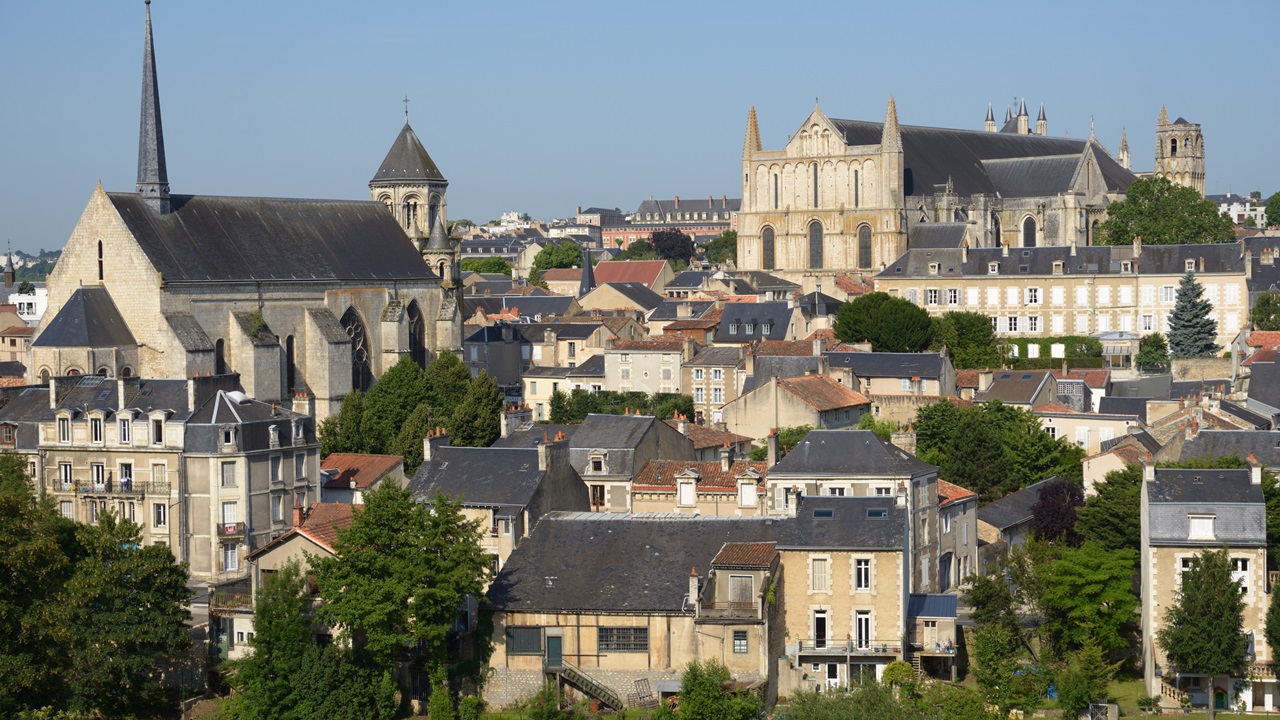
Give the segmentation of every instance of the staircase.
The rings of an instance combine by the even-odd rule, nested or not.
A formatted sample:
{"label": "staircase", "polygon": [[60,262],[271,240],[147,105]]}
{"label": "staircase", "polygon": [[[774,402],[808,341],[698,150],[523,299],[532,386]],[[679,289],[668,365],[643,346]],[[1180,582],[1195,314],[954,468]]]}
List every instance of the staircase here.
{"label": "staircase", "polygon": [[922,660],[918,654],[913,653],[911,659],[911,663],[917,678],[922,678],[924,675],[922,668]]}
{"label": "staircase", "polygon": [[618,695],[602,684],[594,680],[578,669],[562,661],[559,665],[544,665],[545,672],[556,675],[566,683],[575,687],[616,711],[624,710],[624,703]]}

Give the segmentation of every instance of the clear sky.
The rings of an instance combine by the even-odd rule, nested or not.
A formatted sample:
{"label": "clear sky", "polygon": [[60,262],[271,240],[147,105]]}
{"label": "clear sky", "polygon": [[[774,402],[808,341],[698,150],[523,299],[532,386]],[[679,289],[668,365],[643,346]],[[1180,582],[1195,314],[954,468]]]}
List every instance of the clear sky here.
{"label": "clear sky", "polygon": [[[980,129],[989,101],[1000,119],[1013,96],[1026,96],[1032,118],[1043,101],[1051,134],[1085,137],[1094,115],[1098,137],[1113,153],[1126,127],[1136,171],[1153,166],[1154,126],[1160,107],[1204,126],[1209,193],[1280,190],[1280,107],[1273,81],[1280,2],[1131,2],[1015,3],[925,2],[543,2],[155,0],[152,8],[170,184],[174,193],[368,199],[367,185],[404,121],[402,97],[410,96],[410,121],[450,183],[449,216],[482,222],[514,209],[542,218],[566,216],[579,204],[633,209],[646,197],[741,195],[740,161],[747,108],[756,105],[765,148],[781,147],[818,99],[829,116],[881,121],[889,95],[895,95],[901,123]],[[134,190],[144,10],[143,0],[0,1],[0,238],[23,250],[62,246],[99,178],[108,190]]]}

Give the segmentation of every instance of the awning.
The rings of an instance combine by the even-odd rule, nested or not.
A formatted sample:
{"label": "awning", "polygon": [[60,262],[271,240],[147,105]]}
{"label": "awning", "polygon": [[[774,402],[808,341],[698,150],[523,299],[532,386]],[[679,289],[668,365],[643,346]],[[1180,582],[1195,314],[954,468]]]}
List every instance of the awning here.
{"label": "awning", "polygon": [[1122,355],[1127,356],[1132,354],[1132,350],[1130,346],[1126,345],[1115,345],[1113,346],[1104,346],[1102,352],[1103,356],[1109,356]]}

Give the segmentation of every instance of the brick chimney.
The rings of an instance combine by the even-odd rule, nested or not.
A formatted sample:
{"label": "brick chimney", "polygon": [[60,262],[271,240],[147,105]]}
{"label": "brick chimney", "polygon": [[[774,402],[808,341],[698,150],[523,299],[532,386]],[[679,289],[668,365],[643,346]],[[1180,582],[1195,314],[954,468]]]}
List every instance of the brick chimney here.
{"label": "brick chimney", "polygon": [[438,448],[449,445],[449,437],[444,427],[437,427],[433,431],[429,431],[427,436],[423,440],[423,448],[424,462],[430,462],[435,454],[438,454]]}
{"label": "brick chimney", "polygon": [[724,473],[728,473],[733,463],[733,451],[728,441],[725,441],[719,452],[721,471]]}
{"label": "brick chimney", "polygon": [[698,613],[699,589],[699,578],[696,572],[696,567],[692,567],[688,582],[688,604],[693,607],[695,616],[696,617]]}
{"label": "brick chimney", "polygon": [[500,437],[505,438],[510,437],[520,426],[526,422],[532,422],[533,418],[533,414],[531,409],[527,404],[515,405],[514,404],[504,411],[503,418],[500,428]]}
{"label": "brick chimney", "polygon": [[985,392],[992,386],[994,379],[994,374],[992,370],[987,369],[979,372],[978,377],[978,386],[977,390],[980,394]]}
{"label": "brick chimney", "polygon": [[909,421],[907,427],[891,433],[891,443],[895,446],[913,455],[916,453],[917,445],[917,437],[911,422]]}
{"label": "brick chimney", "polygon": [[545,472],[551,470],[554,466],[563,461],[564,455],[568,449],[567,435],[563,431],[559,431],[554,437],[550,437],[544,431],[544,441],[537,446],[539,470]]}
{"label": "brick chimney", "polygon": [[299,414],[310,416],[314,415],[314,400],[308,393],[302,392],[296,392],[292,399],[292,411]]}
{"label": "brick chimney", "polygon": [[677,429],[680,434],[687,437],[689,435],[688,420],[687,416],[676,412],[675,418],[677,421]]}
{"label": "brick chimney", "polygon": [[1251,484],[1260,486],[1262,482],[1262,465],[1254,453],[1251,451],[1248,455],[1247,462],[1250,472],[1250,476]]}
{"label": "brick chimney", "polygon": [[295,496],[295,504],[292,510],[292,526],[296,528],[302,525],[305,515],[301,500],[299,496]]}
{"label": "brick chimney", "polygon": [[778,433],[777,428],[772,428],[767,438],[767,463],[770,468],[778,462]]}

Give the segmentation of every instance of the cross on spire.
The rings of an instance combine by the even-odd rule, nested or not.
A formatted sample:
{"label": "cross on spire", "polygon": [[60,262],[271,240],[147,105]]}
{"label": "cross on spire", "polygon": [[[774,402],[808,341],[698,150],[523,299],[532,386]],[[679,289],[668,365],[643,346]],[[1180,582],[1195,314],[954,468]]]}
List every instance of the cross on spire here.
{"label": "cross on spire", "polygon": [[405,112],[406,124],[408,123],[409,117],[409,104],[410,100],[406,95],[403,100],[405,107]]}

